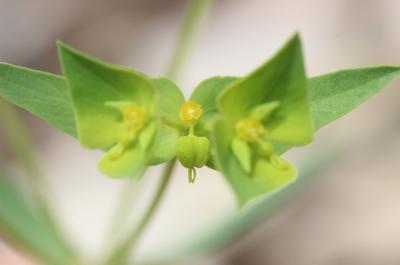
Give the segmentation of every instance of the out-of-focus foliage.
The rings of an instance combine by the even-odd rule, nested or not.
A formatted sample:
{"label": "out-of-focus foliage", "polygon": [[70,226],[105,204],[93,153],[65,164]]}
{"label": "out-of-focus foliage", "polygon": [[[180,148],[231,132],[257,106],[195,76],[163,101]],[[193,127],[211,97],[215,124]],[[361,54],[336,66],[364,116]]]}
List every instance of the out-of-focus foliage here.
{"label": "out-of-focus foliage", "polygon": [[9,240],[17,246],[29,251],[33,255],[49,264],[60,265],[68,265],[75,264],[76,260],[73,254],[55,231],[49,226],[44,217],[34,210],[31,203],[27,202],[24,196],[19,190],[11,178],[0,171],[0,232],[6,236]]}

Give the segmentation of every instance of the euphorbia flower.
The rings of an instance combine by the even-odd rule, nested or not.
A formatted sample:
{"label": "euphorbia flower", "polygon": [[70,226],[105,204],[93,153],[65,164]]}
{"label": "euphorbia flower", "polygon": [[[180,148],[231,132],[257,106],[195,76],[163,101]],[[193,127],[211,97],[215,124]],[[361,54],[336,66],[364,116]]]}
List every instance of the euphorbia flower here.
{"label": "euphorbia flower", "polygon": [[99,167],[104,174],[114,177],[132,176],[140,174],[148,162],[152,143],[156,133],[157,123],[155,117],[156,88],[153,81],[144,75],[133,70],[105,63],[88,56],[59,42],[59,50],[62,61],[63,70],[70,90],[76,118],[76,122],[79,140],[84,147],[107,150],[107,154],[100,160]]}
{"label": "euphorbia flower", "polygon": [[195,126],[200,119],[204,111],[201,105],[196,102],[192,100],[182,104],[180,110],[179,114],[181,121],[187,129],[187,135],[178,138],[177,147],[177,156],[179,160],[184,167],[188,168],[188,175],[189,183],[194,183],[197,174],[196,172],[196,168],[200,168],[204,166],[208,162],[210,155],[210,144],[208,138],[203,136],[197,136],[195,132]]}
{"label": "euphorbia flower", "polygon": [[219,109],[223,115],[214,125],[212,141],[214,148],[214,156],[218,167],[226,176],[236,193],[241,204],[257,196],[273,191],[286,185],[295,179],[297,173],[295,167],[288,161],[280,157],[276,144],[284,144],[294,146],[304,145],[312,140],[314,131],[308,96],[307,80],[304,71],[300,41],[297,34],[286,44],[284,48],[267,63],[246,77],[234,81],[225,87],[218,100]]}

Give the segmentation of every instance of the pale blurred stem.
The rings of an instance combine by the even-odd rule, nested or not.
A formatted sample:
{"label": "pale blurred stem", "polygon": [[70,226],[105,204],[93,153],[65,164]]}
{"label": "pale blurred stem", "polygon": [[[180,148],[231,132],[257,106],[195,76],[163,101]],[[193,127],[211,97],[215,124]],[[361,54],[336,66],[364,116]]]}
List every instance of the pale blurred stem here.
{"label": "pale blurred stem", "polygon": [[166,71],[166,75],[173,80],[179,79],[181,73],[184,65],[190,52],[192,47],[196,41],[196,38],[201,27],[202,22],[211,4],[212,0],[191,0],[188,4],[184,19],[179,33],[176,46],[171,58],[170,64],[168,66]]}
{"label": "pale blurred stem", "polygon": [[[36,161],[33,149],[33,146],[27,133],[26,134],[27,128],[25,127],[21,117],[16,108],[0,98],[0,117],[1,127],[7,144],[14,155],[21,163],[25,171],[26,177],[34,203],[34,205],[37,209],[38,213],[47,223],[56,234],[62,239],[60,234],[52,211],[48,203],[48,193],[49,191],[47,182]],[[69,246],[65,246],[72,252]]]}
{"label": "pale blurred stem", "polygon": [[[110,244],[109,242],[113,241],[118,234],[121,229],[125,225],[130,213],[134,200],[136,193],[137,183],[137,179],[130,178],[125,184],[121,193],[115,210],[110,224],[109,229],[105,243],[106,243],[104,247],[108,249]],[[144,175],[145,171],[138,177],[140,178]]]}
{"label": "pale blurred stem", "polygon": [[166,164],[158,187],[155,193],[155,197],[152,200],[147,210],[140,221],[137,226],[129,235],[124,242],[115,249],[110,258],[106,261],[105,265],[121,265],[126,264],[130,251],[134,248],[136,243],[143,233],[148,224],[152,218],[157,209],[160,202],[163,196],[172,174],[175,164],[175,158]]}
{"label": "pale blurred stem", "polygon": [[20,160],[27,176],[27,179],[29,186],[32,190],[32,194],[35,198],[35,202],[40,209],[45,212],[49,212],[45,198],[46,188],[46,182],[35,160],[34,155],[33,148],[26,131],[27,130],[23,123],[20,116],[15,107],[12,106],[3,100],[0,100],[0,119],[4,135],[6,142],[16,159]]}
{"label": "pale blurred stem", "polygon": [[[212,1],[210,0],[191,0],[188,4],[184,19],[179,33],[176,46],[172,56],[171,61],[167,68],[166,75],[173,80],[177,80],[181,73],[185,62],[189,54],[191,48],[196,41],[196,37],[200,29],[201,23]],[[112,252],[112,256],[107,260],[105,264],[110,265],[120,265],[126,263],[130,252],[135,247],[137,242],[151,221],[165,192],[172,175],[176,163],[176,159],[173,159],[166,164],[163,172],[156,192],[150,203],[148,208],[136,227],[120,245]]]}

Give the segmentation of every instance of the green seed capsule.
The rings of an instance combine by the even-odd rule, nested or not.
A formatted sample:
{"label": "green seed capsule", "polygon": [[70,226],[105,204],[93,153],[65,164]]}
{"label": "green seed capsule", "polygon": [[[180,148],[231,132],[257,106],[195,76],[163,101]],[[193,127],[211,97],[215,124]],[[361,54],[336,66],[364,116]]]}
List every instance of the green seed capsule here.
{"label": "green seed capsule", "polygon": [[209,159],[210,145],[209,140],[205,137],[200,137],[192,135],[187,136],[183,136],[178,138],[177,147],[177,157],[183,166],[191,169],[196,167],[199,168],[205,165]]}

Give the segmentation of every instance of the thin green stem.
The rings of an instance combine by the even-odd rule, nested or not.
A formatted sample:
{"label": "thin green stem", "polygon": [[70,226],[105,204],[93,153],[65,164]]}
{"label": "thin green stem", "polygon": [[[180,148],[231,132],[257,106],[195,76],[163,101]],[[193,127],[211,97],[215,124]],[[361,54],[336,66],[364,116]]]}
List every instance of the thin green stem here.
{"label": "thin green stem", "polygon": [[0,120],[2,124],[1,127],[6,141],[16,159],[20,161],[24,169],[34,204],[38,213],[58,237],[59,241],[64,243],[66,249],[72,256],[74,251],[72,249],[67,243],[60,232],[52,210],[49,204],[49,193],[48,184],[44,175],[40,169],[34,155],[34,149],[29,137],[26,132],[27,130],[16,108],[11,105],[4,100],[0,100]]}
{"label": "thin green stem", "polygon": [[[172,79],[177,80],[182,71],[184,63],[188,56],[190,49],[195,41],[195,38],[200,28],[201,22],[205,15],[212,1],[210,0],[191,0],[187,7],[184,20],[181,27],[176,46],[172,56],[171,61],[167,68],[166,75]],[[147,210],[135,229],[125,239],[112,253],[111,257],[104,263],[107,265],[119,265],[124,264],[127,262],[130,251],[136,246],[136,244],[152,219],[165,192],[171,177],[176,162],[176,158],[167,163],[161,177],[160,182],[154,197],[152,199]]]}
{"label": "thin green stem", "polygon": [[176,46],[169,65],[166,72],[167,76],[174,80],[177,80],[182,72],[183,66],[188,56],[193,45],[196,41],[196,37],[201,27],[200,26],[203,19],[212,2],[211,0],[191,0],[188,5],[182,25],[178,37]]}
{"label": "thin green stem", "polygon": [[0,100],[0,119],[2,123],[3,132],[8,146],[9,146],[15,158],[17,158],[21,163],[27,176],[27,180],[33,196],[36,205],[42,214],[44,214],[47,218],[51,218],[52,215],[46,199],[48,190],[47,188],[47,184],[43,175],[35,160],[32,144],[29,139],[28,135],[25,133],[26,129],[16,109],[8,103],[3,100]]}
{"label": "thin green stem", "polygon": [[[109,230],[106,236],[106,243],[105,247],[108,248],[109,246],[109,242],[112,242],[118,235],[117,231],[121,230],[121,228],[125,225],[134,202],[138,183],[136,178],[129,178],[125,184],[121,193],[115,210],[110,225]],[[141,176],[145,173],[146,172],[142,172]]]}
{"label": "thin green stem", "polygon": [[37,197],[42,197],[43,191],[40,189],[43,189],[44,183],[41,172],[34,158],[32,143],[29,140],[29,136],[25,133],[26,129],[21,120],[20,116],[17,112],[15,108],[8,103],[3,100],[0,100],[0,118],[2,125],[2,129],[5,139],[15,158],[20,161],[24,169],[25,173],[29,176],[28,180],[34,191]]}
{"label": "thin green stem", "polygon": [[168,162],[165,167],[158,187],[156,191],[155,196],[150,203],[149,207],[137,226],[129,235],[123,243],[114,251],[112,255],[105,264],[110,265],[121,265],[126,263],[130,250],[135,247],[135,245],[142,234],[155,213],[162,198],[165,192],[168,183],[172,175],[173,170],[175,165],[175,159]]}

